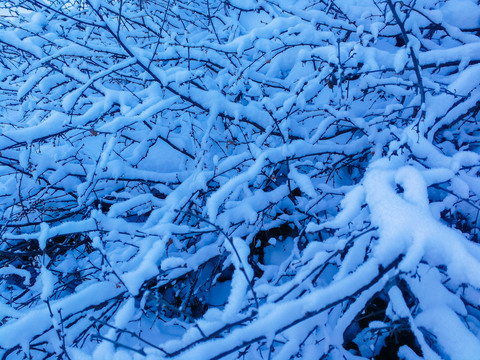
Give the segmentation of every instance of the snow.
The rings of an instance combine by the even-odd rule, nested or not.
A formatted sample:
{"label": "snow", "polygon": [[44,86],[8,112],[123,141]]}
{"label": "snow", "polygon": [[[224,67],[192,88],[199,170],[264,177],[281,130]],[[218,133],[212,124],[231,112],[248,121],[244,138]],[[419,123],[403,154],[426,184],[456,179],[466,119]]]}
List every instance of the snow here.
{"label": "snow", "polygon": [[472,66],[467,69],[463,70],[459,75],[456,80],[449,85],[449,90],[459,95],[467,95],[478,86],[478,82],[472,82],[472,79],[477,79],[480,75],[480,64]]}
{"label": "snow", "polygon": [[259,316],[257,321],[250,325],[247,325],[228,335],[223,338],[215,340],[215,348],[209,342],[198,345],[180,356],[179,359],[190,359],[193,357],[204,358],[213,357],[220,354],[225,351],[242,343],[258,337],[263,338],[268,334],[273,333],[284,326],[288,326],[294,319],[299,318],[310,312],[320,309],[334,299],[340,298],[355,289],[358,289],[378,273],[378,266],[372,261],[361,266],[360,270],[344,279],[323,289],[317,289],[302,299],[282,303],[282,306],[277,306],[273,304],[268,304],[259,309]]}
{"label": "snow", "polygon": [[480,350],[480,341],[469,331],[458,317],[452,310],[445,307],[441,307],[430,310],[426,310],[417,316],[416,320],[419,325],[424,327],[435,335],[441,345],[441,349],[445,352],[448,357],[453,360],[465,360],[475,358]]}
{"label": "snow", "polygon": [[[406,252],[406,256],[400,265],[401,271],[411,271],[416,268],[421,259],[425,257],[435,264],[444,264],[462,281],[471,282],[479,286],[480,282],[473,274],[480,269],[480,263],[467,250],[464,244],[466,241],[459,233],[440,223],[432,216],[429,210],[425,183],[420,173],[412,167],[403,167],[397,170],[391,168],[391,164],[385,160],[373,165],[365,178],[364,184],[366,195],[366,200],[371,212],[374,223],[379,229],[380,239],[375,248],[375,254],[381,263],[388,263],[397,254]],[[397,194],[395,190],[395,180],[407,180],[398,184],[404,186],[404,194]]]}
{"label": "snow", "polygon": [[479,45],[480,6],[476,0],[398,2],[394,8],[371,0],[299,1],[109,2],[30,3],[17,0],[0,4],[0,213],[0,357],[42,359],[47,356],[76,359],[287,359],[296,358],[363,359],[380,357],[388,344],[404,359],[475,359],[480,351],[480,255],[478,218],[480,206]]}
{"label": "snow", "polygon": [[0,34],[0,41],[7,44],[11,45],[22,50],[32,54],[38,58],[42,57],[43,53],[40,46],[32,42],[32,39],[28,38],[21,39],[14,31],[1,29]]}
{"label": "snow", "polygon": [[42,283],[41,299],[45,301],[46,300],[53,294],[55,282],[55,278],[53,274],[46,267],[42,266],[40,274],[40,278]]}
{"label": "snow", "polygon": [[291,168],[289,174],[288,173],[289,178],[290,178],[295,181],[295,182],[303,192],[307,194],[309,197],[314,198],[318,195],[311,180],[307,175],[300,173],[297,169],[293,168]]}
{"label": "snow", "polygon": [[458,0],[454,4],[450,2],[446,2],[440,9],[443,16],[443,20],[449,24],[460,28],[467,29],[472,29],[477,27],[480,23],[480,11],[473,0]]}
{"label": "snow", "polygon": [[20,99],[27,95],[40,81],[40,80],[44,78],[48,72],[49,71],[45,69],[41,69],[34,75],[36,76],[31,76],[28,81],[25,82],[19,89],[17,93],[17,98]]}
{"label": "snow", "polygon": [[[0,275],[4,275],[2,276],[13,274],[20,276],[24,278],[23,284],[28,286],[31,282],[31,275],[29,271],[22,269],[15,268],[14,266],[10,265],[7,266],[3,267],[0,270]],[[2,311],[10,311],[6,309],[11,309],[11,312],[15,312],[12,308],[8,307],[9,308],[5,307],[6,308]],[[3,302],[1,306],[4,306]]]}
{"label": "snow", "polygon": [[[135,312],[135,302],[134,298],[129,298],[116,313],[113,326],[119,329],[124,328],[132,318]],[[111,342],[103,342],[99,345],[98,345],[93,354],[93,359],[112,359],[114,356],[115,358],[119,355],[115,355],[114,346]],[[114,342],[116,335],[117,331],[113,328],[111,328],[106,335],[106,338],[110,339]],[[127,356],[126,352],[123,357]],[[121,353],[120,356],[121,359]]]}
{"label": "snow", "polygon": [[[0,327],[0,346],[5,348],[12,347],[16,345],[28,343],[40,331],[45,331],[50,327],[51,323],[49,312],[46,305],[39,305],[38,307],[27,311],[23,311],[20,318]],[[51,304],[51,308],[56,313],[60,308],[63,316],[67,316],[81,310],[85,306],[96,305],[108,299],[117,295],[120,291],[111,283],[103,282],[89,285],[77,293],[73,294]],[[21,338],[17,334],[22,334]]]}
{"label": "snow", "polygon": [[116,71],[118,71],[131,65],[135,63],[135,59],[129,57],[126,61],[120,62],[116,64],[109,69],[98,73],[93,77],[90,78],[83,86],[78,89],[74,91],[69,93],[63,100],[62,104],[64,109],[67,113],[72,110],[79,98],[85,91],[88,88],[94,84],[98,80]]}
{"label": "snow", "polygon": [[3,134],[8,138],[3,138],[0,142],[1,146],[7,146],[11,144],[12,140],[16,142],[23,142],[30,143],[37,139],[48,136],[61,130],[64,123],[67,118],[65,114],[58,112],[53,111],[50,115],[39,124],[35,126],[20,128],[15,130],[3,131]]}
{"label": "snow", "polygon": [[360,187],[355,187],[345,195],[344,199],[341,202],[342,210],[333,220],[329,221],[319,224],[309,223],[307,227],[307,232],[314,232],[319,231],[326,228],[333,228],[338,229],[348,227],[349,221],[350,223],[360,210],[364,202],[365,194],[363,187],[359,186]]}
{"label": "snow", "polygon": [[394,59],[394,66],[395,72],[399,73],[404,70],[404,69],[407,64],[408,60],[408,54],[407,49],[401,49],[397,51],[397,52]]}
{"label": "snow", "polygon": [[165,251],[165,245],[168,235],[162,239],[155,241],[151,246],[147,253],[143,258],[140,264],[137,268],[122,275],[122,279],[130,293],[133,295],[137,295],[141,286],[145,280],[153,277],[158,274],[158,267],[157,263],[161,258]]}

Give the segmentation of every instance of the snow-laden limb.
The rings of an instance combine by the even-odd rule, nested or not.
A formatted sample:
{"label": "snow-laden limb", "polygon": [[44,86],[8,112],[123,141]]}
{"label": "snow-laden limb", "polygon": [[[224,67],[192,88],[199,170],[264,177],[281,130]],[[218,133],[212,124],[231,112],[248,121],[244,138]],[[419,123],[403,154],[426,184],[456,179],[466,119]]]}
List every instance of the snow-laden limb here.
{"label": "snow-laden limb", "polygon": [[[238,329],[220,339],[204,342],[183,353],[177,359],[189,359],[193,357],[208,358],[214,359],[223,357],[237,349],[243,348],[253,343],[269,338],[273,339],[287,330],[340,304],[351,296],[359,296],[365,291],[371,296],[382,288],[389,276],[383,273],[379,273],[378,263],[373,260],[362,266],[355,272],[344,279],[322,289],[318,289],[299,299],[283,302],[281,306],[274,304],[266,304],[259,309],[258,318],[249,324]],[[329,334],[334,341],[343,338],[342,331]],[[318,325],[312,322],[310,325],[314,328]],[[392,269],[391,265],[385,269]]]}
{"label": "snow-laden limb", "polygon": [[54,315],[52,319],[48,306],[45,304],[39,305],[35,308],[17,314],[18,319],[10,322],[0,328],[0,346],[5,349],[13,348],[19,345],[28,347],[28,343],[43,334],[50,328],[54,327],[54,321],[60,321],[59,310],[64,318],[68,319],[87,308],[92,307],[104,307],[109,301],[113,302],[118,300],[124,291],[116,287],[114,283],[101,282],[103,283],[97,283],[89,284],[75,294],[72,294],[60,300],[51,303],[49,306]]}
{"label": "snow-laden limb", "polygon": [[[385,161],[372,164],[365,177],[364,186],[366,194],[366,202],[370,210],[373,224],[378,227],[379,239],[374,249],[374,256],[378,257],[381,262],[388,261],[397,254],[404,253],[405,257],[399,266],[399,270],[403,272],[414,272],[423,258],[431,265],[444,265],[456,283],[470,284],[476,288],[480,288],[480,280],[476,275],[480,270],[480,261],[469,253],[468,240],[460,233],[434,219],[430,212],[426,184],[420,172],[411,166],[392,169],[388,163],[384,166]],[[395,190],[399,186],[402,190],[400,194]]]}
{"label": "snow-laden limb", "polygon": [[11,0],[0,3],[0,320],[0,353],[3,358],[128,359],[221,358],[270,359],[311,358],[334,359],[473,359],[479,351],[479,195],[479,6],[474,0],[438,1],[422,0],[397,2],[386,0],[286,1],[82,0],[62,1]]}

